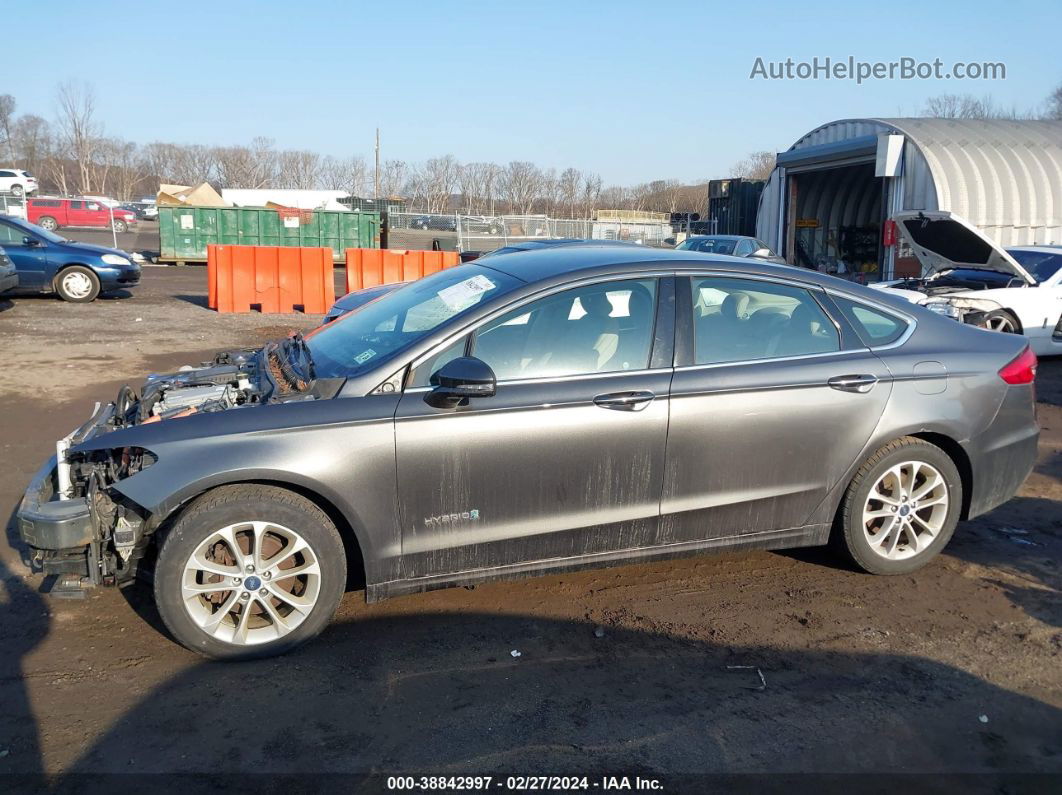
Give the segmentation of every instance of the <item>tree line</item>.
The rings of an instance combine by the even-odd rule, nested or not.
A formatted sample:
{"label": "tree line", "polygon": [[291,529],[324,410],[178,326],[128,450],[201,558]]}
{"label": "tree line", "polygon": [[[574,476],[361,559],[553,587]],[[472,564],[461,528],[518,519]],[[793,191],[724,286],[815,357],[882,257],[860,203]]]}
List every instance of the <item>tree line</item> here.
{"label": "tree line", "polygon": [[[661,179],[633,185],[605,185],[598,174],[572,167],[557,171],[526,161],[462,163],[450,154],[412,163],[398,159],[383,159],[378,174],[362,155],[337,157],[306,150],[278,149],[270,138],[256,137],[247,144],[213,146],[156,141],[140,144],[107,134],[98,117],[94,89],[86,83],[67,81],[56,86],[55,115],[51,121],[35,114],[18,114],[15,97],[0,94],[0,159],[10,166],[27,169],[37,175],[42,191],[64,195],[103,194],[126,200],[156,193],[160,182],[190,185],[208,182],[217,187],[323,189],[342,191],[361,197],[402,198],[410,208],[431,212],[460,212],[483,215],[544,213],[556,217],[587,218],[598,208],[704,213],[707,207],[708,180]],[[942,95],[928,99],[921,113],[926,116],[952,118],[1062,118],[1062,89],[1060,85],[1037,112],[1001,108],[990,97],[978,98],[967,95]],[[754,152],[735,164],[725,176],[766,180],[774,167],[774,152]]]}
{"label": "tree line", "polygon": [[[404,199],[410,208],[431,212],[462,212],[470,214],[543,213],[559,217],[587,218],[600,207],[665,212],[703,212],[707,203],[707,178],[685,183],[673,178],[630,185],[605,185],[598,174],[572,167],[558,170],[519,160],[503,163],[458,161],[452,154],[414,162],[388,158],[381,162],[378,174],[362,155],[336,157],[311,151],[278,149],[269,138],[256,137],[246,144],[215,146],[158,141],[142,144],[107,134],[97,114],[95,91],[87,84],[68,80],[56,87],[54,119],[18,113],[15,97],[0,94],[0,162],[30,171],[38,177],[42,192],[66,195],[101,194],[127,201],[157,192],[159,183],[191,185],[208,182],[216,187],[322,189],[342,191],[361,197],[378,196]],[[736,164],[730,176],[764,179],[773,167],[774,153],[758,152]]]}

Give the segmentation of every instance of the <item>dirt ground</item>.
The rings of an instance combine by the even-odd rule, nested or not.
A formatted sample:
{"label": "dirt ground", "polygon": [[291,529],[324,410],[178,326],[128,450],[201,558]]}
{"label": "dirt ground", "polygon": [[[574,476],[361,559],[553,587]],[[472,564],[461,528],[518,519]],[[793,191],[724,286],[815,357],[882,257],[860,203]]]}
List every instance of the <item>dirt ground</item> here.
{"label": "dirt ground", "polygon": [[[213,777],[301,773],[639,775],[660,778],[671,791],[706,788],[693,774],[796,773],[936,773],[939,789],[991,790],[1012,773],[1044,773],[1006,791],[1052,790],[1062,777],[1062,571],[1062,361],[1045,361],[1039,375],[1040,462],[1018,497],[989,515],[961,525],[943,557],[912,576],[874,577],[844,569],[822,550],[725,554],[415,595],[367,607],[360,592],[347,593],[332,627],[311,646],[283,658],[236,665],[205,662],[168,639],[144,589],[94,590],[84,600],[58,600],[39,592],[41,577],[26,570],[12,521],[0,553],[0,774],[49,774],[76,784],[87,773],[205,773]],[[0,302],[2,457],[0,506],[13,515],[25,485],[59,438],[86,417],[95,400],[111,400],[121,382],[203,358],[212,350],[254,343],[319,321],[315,316],[219,316],[205,308],[205,272],[191,268],[146,268],[143,284],[131,294],[79,306],[41,297]],[[213,778],[244,791],[267,781]]]}

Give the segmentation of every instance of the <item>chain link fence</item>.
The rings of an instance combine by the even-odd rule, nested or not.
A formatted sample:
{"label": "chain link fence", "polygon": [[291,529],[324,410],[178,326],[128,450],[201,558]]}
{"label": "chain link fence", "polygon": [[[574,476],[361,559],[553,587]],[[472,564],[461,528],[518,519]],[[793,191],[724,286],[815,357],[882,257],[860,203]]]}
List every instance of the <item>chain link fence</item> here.
{"label": "chain link fence", "polygon": [[7,215],[27,219],[27,214],[25,196],[21,195],[16,195],[7,191],[0,191],[0,215]]}
{"label": "chain link fence", "polygon": [[554,218],[544,215],[506,215],[490,216],[447,213],[389,212],[388,216],[389,246],[393,248],[431,248],[436,242],[443,249],[467,252],[492,250],[523,241],[558,239],[598,239],[621,240],[653,246],[670,245],[674,239],[670,223],[664,221],[591,220]]}

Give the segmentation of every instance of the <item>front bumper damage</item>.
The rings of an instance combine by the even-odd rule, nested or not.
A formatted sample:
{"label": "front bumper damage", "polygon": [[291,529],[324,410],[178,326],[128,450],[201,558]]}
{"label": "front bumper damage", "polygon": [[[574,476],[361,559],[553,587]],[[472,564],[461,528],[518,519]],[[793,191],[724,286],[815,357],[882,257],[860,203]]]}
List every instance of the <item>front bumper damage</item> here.
{"label": "front bumper damage", "polygon": [[150,453],[136,449],[126,448],[99,454],[92,460],[79,461],[77,465],[93,472],[86,478],[81,471],[76,479],[71,476],[72,464],[66,453],[68,448],[105,431],[113,416],[114,404],[97,408],[89,420],[57,444],[57,451],[35,475],[24,494],[16,517],[21,539],[31,551],[31,564],[34,570],[77,580],[81,584],[112,585],[133,580],[140,555],[134,554],[148,524],[136,507],[121,500],[120,496],[94,475],[96,469],[123,467],[125,475],[151,461]]}

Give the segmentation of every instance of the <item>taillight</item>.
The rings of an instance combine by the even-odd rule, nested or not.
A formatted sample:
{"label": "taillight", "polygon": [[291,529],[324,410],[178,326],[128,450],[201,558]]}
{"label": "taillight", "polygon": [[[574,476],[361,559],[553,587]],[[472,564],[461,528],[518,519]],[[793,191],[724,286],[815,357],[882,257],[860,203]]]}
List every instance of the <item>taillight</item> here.
{"label": "taillight", "polygon": [[1038,358],[1027,346],[1019,356],[999,370],[999,376],[1008,384],[1016,385],[1032,383],[1035,379]]}

